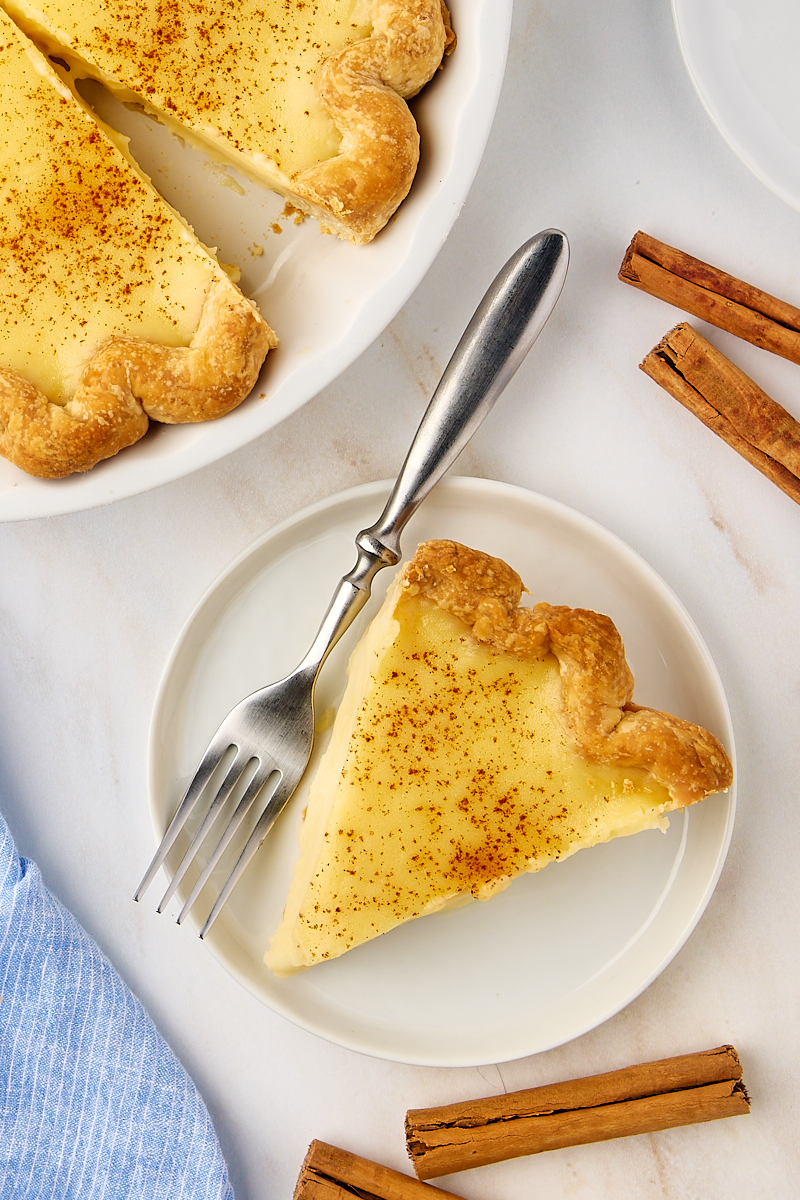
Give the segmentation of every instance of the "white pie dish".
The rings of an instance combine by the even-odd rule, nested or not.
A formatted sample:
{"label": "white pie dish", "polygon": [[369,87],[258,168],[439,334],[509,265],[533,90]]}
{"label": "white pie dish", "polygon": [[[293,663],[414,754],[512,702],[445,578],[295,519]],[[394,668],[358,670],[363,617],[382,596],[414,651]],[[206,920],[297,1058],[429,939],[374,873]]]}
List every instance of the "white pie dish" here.
{"label": "white pie dish", "polygon": [[412,103],[422,134],[422,160],[411,193],[387,228],[369,246],[355,247],[320,233],[314,220],[295,225],[291,218],[281,218],[284,199],[244,180],[236,180],[243,193],[222,184],[219,171],[150,119],[124,108],[90,85],[85,91],[104,118],[130,138],[133,154],[168,201],[190,221],[201,240],[218,248],[219,257],[242,269],[242,288],[255,298],[280,337],[280,350],[270,354],[254,392],[240,407],[220,420],[187,426],[154,426],[141,442],[86,473],[53,482],[30,477],[0,457],[0,521],[58,515],[90,508],[143,492],[186,475],[243,446],[290,415],[331,382],[371,344],[401,308],[433,262],[466,199],[488,137],[503,78],[513,0],[464,0],[453,6],[459,44],[445,67]]}

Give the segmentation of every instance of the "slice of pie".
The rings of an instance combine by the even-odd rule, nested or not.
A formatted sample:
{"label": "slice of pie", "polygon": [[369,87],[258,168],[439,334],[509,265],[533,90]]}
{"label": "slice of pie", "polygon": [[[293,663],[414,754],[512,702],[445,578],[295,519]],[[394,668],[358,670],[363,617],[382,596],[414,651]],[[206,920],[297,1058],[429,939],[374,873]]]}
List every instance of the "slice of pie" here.
{"label": "slice of pie", "polygon": [[0,9],[0,108],[6,121],[0,160],[0,453],[30,474],[52,479],[85,470],[141,438],[151,419],[168,423],[205,420],[228,412],[251,391],[274,336],[252,303],[243,296],[213,256],[155,191],[127,155],[124,140],[100,125],[13,22]]}
{"label": "slice of pie", "polygon": [[283,916],[264,961],[276,974],[288,974],[332,958],[410,919],[499,892],[516,877],[606,840],[667,824],[664,815],[730,786],[732,767],[722,745],[707,731],[682,719],[632,704],[633,680],[618,631],[608,617],[586,610],[550,606],[520,607],[523,583],[503,561],[446,540],[423,544],[393,584],[383,606],[352,656],[347,686],[328,746],[313,781],[300,834],[300,849]]}
{"label": "slice of pie", "polygon": [[240,0],[92,0],[3,0],[4,6],[37,43],[69,65],[76,76],[97,78],[125,102],[134,102],[222,162],[286,195],[296,206],[318,218],[324,228],[354,242],[368,242],[387,221],[410,189],[419,156],[417,127],[406,104],[434,74],[452,37],[443,0]]}

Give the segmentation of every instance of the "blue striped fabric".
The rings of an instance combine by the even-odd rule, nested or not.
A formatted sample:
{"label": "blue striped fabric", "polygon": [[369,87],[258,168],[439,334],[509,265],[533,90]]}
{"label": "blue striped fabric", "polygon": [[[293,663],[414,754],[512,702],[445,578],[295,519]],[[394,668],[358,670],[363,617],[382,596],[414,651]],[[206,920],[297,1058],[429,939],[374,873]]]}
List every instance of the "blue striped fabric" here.
{"label": "blue striped fabric", "polygon": [[226,1169],[207,1111],[195,1087],[143,1009],[94,942],[44,886],[37,866],[19,856],[6,825],[0,816],[0,1198],[10,1200],[234,1200]]}

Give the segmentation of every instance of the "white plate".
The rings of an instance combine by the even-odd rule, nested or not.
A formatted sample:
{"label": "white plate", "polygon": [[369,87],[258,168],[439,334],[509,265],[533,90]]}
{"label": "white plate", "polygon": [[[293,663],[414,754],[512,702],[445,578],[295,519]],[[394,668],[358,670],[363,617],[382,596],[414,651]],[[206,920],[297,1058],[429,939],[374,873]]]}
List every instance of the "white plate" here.
{"label": "white plate", "polygon": [[[261,958],[279,919],[297,849],[297,828],[306,797],[302,788],[265,842],[205,941],[224,966],[256,997],[294,1022],[336,1043],[379,1057],[418,1064],[471,1065],[509,1060],[560,1045],[604,1021],[635,997],[662,971],[692,931],[715,886],[731,838],[734,794],[719,795],[673,818],[669,832],[650,831],[594,848],[518,881],[494,900],[411,922],[340,958],[284,980],[270,975]],[[355,564],[354,534],[377,518],[389,489],[381,483],[353,489],[296,515],[247,550],[207,593],[185,627],[162,680],[151,731],[150,780],[152,817],[159,840],[206,744],[230,708],[242,697],[293,668],[308,647],[334,584]],[[449,537],[497,554],[516,566],[536,598],[610,613],[621,631],[637,681],[636,699],[706,725],[733,751],[731,721],[721,683],[700,635],[678,601],[651,568],[613,534],[556,502],[512,486],[478,479],[447,479],[434,490],[403,535],[407,555],[427,537]],[[389,570],[377,577],[374,598],[323,669],[318,692],[320,713],[340,697],[347,656],[389,582]],[[198,919],[205,916],[227,872],[224,868],[196,906]]]}
{"label": "white plate", "polygon": [[800,70],[797,63],[800,46],[800,6],[793,0],[671,0],[680,47],[691,78],[703,104],[725,140],[759,180],[795,209],[800,209]]}
{"label": "white plate", "polygon": [[278,351],[269,355],[262,376],[249,400],[220,421],[187,426],[154,426],[142,442],[87,473],[56,482],[33,479],[0,458],[0,521],[54,515],[90,508],[142,492],[185,475],[241,447],[288,416],[324,388],[368,347],[395,315],[423,277],[444,242],[466,198],[488,137],[502,81],[513,0],[452,0],[457,51],[412,105],[422,133],[422,159],[412,191],[389,226],[367,247],[354,247],[321,234],[313,220],[298,226],[281,216],[284,200],[240,178],[243,196],[223,184],[209,163],[148,118],[124,108],[92,86],[82,88],[106,120],[130,138],[133,153],[163,195],[188,219],[203,242],[218,247],[220,258],[241,268],[243,289],[255,298],[282,341]]}

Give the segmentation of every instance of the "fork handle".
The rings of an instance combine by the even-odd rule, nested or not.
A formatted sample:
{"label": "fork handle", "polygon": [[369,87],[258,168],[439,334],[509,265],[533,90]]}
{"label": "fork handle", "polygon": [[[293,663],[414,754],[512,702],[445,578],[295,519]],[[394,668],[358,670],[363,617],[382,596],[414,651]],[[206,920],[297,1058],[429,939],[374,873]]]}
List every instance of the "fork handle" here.
{"label": "fork handle", "polygon": [[340,582],[309,653],[300,666],[316,674],[328,654],[369,598],[372,580],[379,570],[400,560],[400,536],[410,517],[463,450],[498,398],[541,331],[560,294],[567,271],[569,252],[568,241],[562,232],[549,228],[530,239],[511,257],[490,286],[461,339],[437,387],[420,424],[383,512],[373,525],[359,533],[355,541],[359,554],[355,567]]}
{"label": "fork handle", "polygon": [[382,554],[388,552],[396,563],[400,557],[399,536],[413,513],[466,446],[525,357],[544,326],[562,290],[570,254],[565,234],[550,228],[531,238],[511,257],[490,286],[461,339],[426,410],[389,499],[378,521],[359,535],[359,539],[371,539]]}

